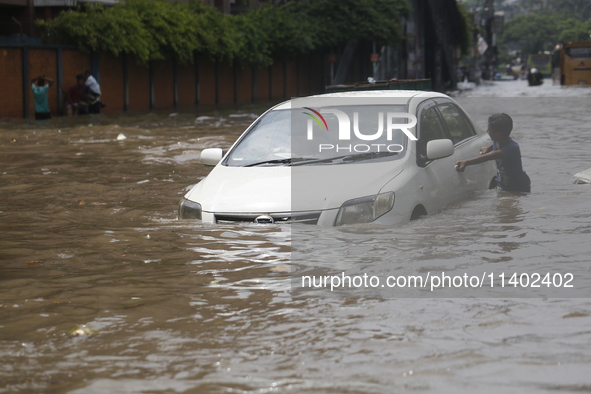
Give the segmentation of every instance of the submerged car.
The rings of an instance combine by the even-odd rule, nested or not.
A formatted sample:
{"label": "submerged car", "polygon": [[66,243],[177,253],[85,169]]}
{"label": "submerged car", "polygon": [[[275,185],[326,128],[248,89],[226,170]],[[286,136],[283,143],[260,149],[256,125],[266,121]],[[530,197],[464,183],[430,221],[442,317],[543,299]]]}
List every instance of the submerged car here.
{"label": "submerged car", "polygon": [[457,103],[446,95],[436,92],[388,90],[333,93],[289,100],[270,109],[253,122],[225,154],[218,148],[204,149],[201,154],[202,164],[215,166],[209,174],[186,194],[179,204],[178,219],[195,219],[210,223],[241,222],[270,223],[304,223],[331,226],[372,222],[387,225],[401,224],[441,209],[450,203],[466,197],[476,190],[492,187],[496,171],[493,161],[469,167],[463,172],[456,172],[454,162],[477,156],[480,148],[491,144],[487,134],[477,128]]}

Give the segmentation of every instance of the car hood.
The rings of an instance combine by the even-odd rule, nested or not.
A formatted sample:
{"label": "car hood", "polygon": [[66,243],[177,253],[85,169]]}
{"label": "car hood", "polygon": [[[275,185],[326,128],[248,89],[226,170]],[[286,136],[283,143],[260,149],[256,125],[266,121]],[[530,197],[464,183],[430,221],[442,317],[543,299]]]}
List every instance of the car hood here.
{"label": "car hood", "polygon": [[385,162],[311,166],[238,167],[216,166],[209,175],[184,196],[188,199],[200,203],[204,211],[231,213],[265,213],[338,209],[346,200],[377,194],[386,183],[403,171],[404,165],[401,160]]}

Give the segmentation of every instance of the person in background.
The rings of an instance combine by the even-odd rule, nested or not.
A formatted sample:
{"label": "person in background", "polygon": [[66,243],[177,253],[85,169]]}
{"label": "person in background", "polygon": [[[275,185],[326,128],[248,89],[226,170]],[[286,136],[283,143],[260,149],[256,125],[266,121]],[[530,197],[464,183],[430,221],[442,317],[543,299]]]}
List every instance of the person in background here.
{"label": "person in background", "polygon": [[103,106],[100,100],[101,93],[100,86],[96,80],[92,75],[91,70],[86,70],[84,74],[85,76],[85,84],[88,89],[87,94],[88,112],[92,114],[100,114],[100,111]]}
{"label": "person in background", "polygon": [[532,68],[528,73],[527,75],[528,85],[531,86],[538,86],[543,84],[543,76],[541,72],[536,68]]}
{"label": "person in background", "polygon": [[81,108],[81,98],[83,94],[85,83],[85,78],[83,74],[78,74],[76,77],[76,84],[70,87],[66,93],[66,114],[69,116],[74,115],[78,115],[79,111],[82,113],[86,110]]}
{"label": "person in background", "polygon": [[38,120],[50,119],[51,117],[49,105],[48,100],[48,90],[51,85],[53,85],[54,81],[53,79],[45,77],[45,75],[41,75],[31,80],[32,85],[32,89],[34,97],[35,119]]}

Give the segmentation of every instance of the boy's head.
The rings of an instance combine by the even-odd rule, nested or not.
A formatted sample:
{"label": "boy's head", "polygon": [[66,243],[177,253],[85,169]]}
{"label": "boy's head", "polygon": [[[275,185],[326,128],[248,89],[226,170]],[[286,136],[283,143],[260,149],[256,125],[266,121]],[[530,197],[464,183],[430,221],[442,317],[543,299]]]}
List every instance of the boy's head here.
{"label": "boy's head", "polygon": [[37,80],[37,85],[40,86],[44,86],[45,82],[45,79],[41,76],[39,76]]}
{"label": "boy's head", "polygon": [[504,138],[508,138],[513,128],[513,123],[512,118],[508,115],[504,113],[499,113],[491,115],[488,119],[488,125],[489,129],[497,133],[501,134]]}

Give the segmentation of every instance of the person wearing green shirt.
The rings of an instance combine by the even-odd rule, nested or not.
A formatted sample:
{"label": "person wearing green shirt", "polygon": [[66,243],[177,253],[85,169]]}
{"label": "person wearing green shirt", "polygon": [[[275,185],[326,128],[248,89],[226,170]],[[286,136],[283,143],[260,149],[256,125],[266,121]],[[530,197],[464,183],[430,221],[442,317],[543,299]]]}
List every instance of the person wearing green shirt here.
{"label": "person wearing green shirt", "polygon": [[34,99],[35,115],[35,119],[38,120],[50,119],[51,117],[49,105],[48,100],[48,90],[51,85],[53,85],[54,81],[53,79],[45,77],[44,75],[38,77],[31,80]]}

